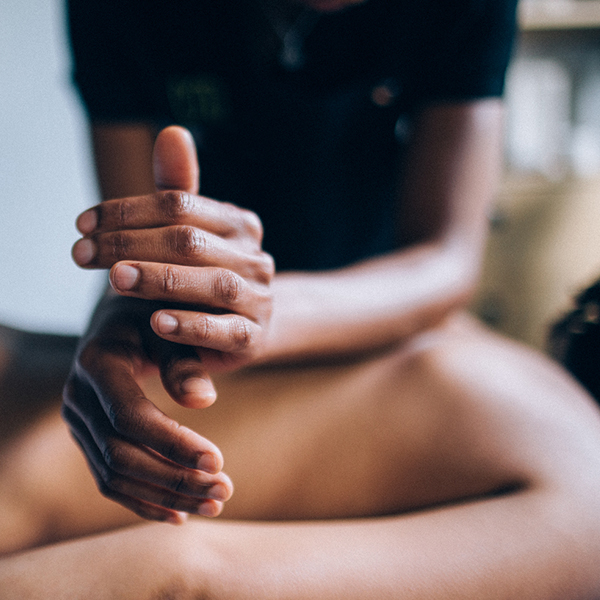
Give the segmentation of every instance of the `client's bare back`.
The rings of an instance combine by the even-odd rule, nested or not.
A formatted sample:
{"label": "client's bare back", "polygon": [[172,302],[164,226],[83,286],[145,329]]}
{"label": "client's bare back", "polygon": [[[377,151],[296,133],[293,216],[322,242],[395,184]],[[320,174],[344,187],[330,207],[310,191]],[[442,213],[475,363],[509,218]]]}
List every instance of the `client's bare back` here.
{"label": "client's bare back", "polygon": [[[379,355],[343,363],[255,369],[224,377],[218,381],[219,398],[213,407],[198,412],[182,408],[168,399],[154,378],[144,382],[148,393],[164,411],[218,444],[225,457],[225,471],[232,477],[236,490],[222,515],[231,519],[319,519],[383,515],[501,494],[518,494],[540,481],[564,482],[564,487],[580,485],[573,470],[583,461],[600,476],[600,414],[577,386],[556,366],[460,317],[402,347]],[[0,472],[0,508],[5,516],[0,534],[6,551],[135,523],[140,519],[99,494],[82,458],[55,410],[27,428],[4,448]]]}

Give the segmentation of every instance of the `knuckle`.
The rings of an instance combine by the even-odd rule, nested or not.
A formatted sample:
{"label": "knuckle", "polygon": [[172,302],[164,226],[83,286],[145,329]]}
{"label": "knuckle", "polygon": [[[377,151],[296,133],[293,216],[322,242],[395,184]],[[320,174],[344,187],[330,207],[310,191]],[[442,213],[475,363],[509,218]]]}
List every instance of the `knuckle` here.
{"label": "knuckle", "polygon": [[119,201],[117,215],[116,213],[117,226],[120,228],[128,228],[129,224],[132,222],[132,218],[135,213],[135,209],[131,201],[127,199],[123,199]]}
{"label": "knuckle", "polygon": [[207,318],[198,318],[193,322],[192,329],[193,336],[197,343],[197,345],[202,345],[202,343],[208,341],[211,336],[212,330],[211,321]]}
{"label": "knuckle", "polygon": [[271,255],[267,253],[263,253],[263,257],[265,262],[265,272],[267,275],[270,282],[275,275],[276,269],[276,264],[274,259]]}
{"label": "knuckle", "polygon": [[275,273],[275,262],[272,256],[265,252],[261,252],[256,260],[255,277],[260,283],[269,284],[273,278]]}
{"label": "knuckle", "polygon": [[230,326],[230,337],[238,350],[244,350],[250,347],[254,340],[253,330],[248,322],[244,319],[239,318],[231,321]]}
{"label": "knuckle", "polygon": [[213,292],[215,297],[227,306],[229,306],[235,303],[239,297],[242,287],[241,279],[234,273],[228,270],[217,270],[213,279]]}
{"label": "knuckle", "polygon": [[105,447],[103,453],[103,458],[106,465],[111,472],[123,473],[127,471],[128,466],[129,452],[119,444],[111,440]]}
{"label": "knuckle", "polygon": [[175,270],[169,265],[165,265],[163,268],[162,279],[161,277],[162,292],[166,295],[170,295],[174,293],[178,287],[178,276]]}
{"label": "knuckle", "polygon": [[201,256],[206,252],[206,239],[202,232],[194,227],[186,225],[175,227],[172,243],[175,253],[183,259],[189,259]]}
{"label": "knuckle", "polygon": [[130,246],[129,237],[122,232],[115,232],[112,237],[112,244],[111,251],[112,257],[115,261],[119,261],[127,257]]}
{"label": "knuckle", "polygon": [[194,213],[194,202],[193,197],[189,193],[182,191],[177,191],[171,190],[163,193],[160,198],[160,207],[162,212],[170,222],[176,223],[184,221]]}
{"label": "knuckle", "polygon": [[262,222],[258,215],[250,210],[242,208],[230,203],[224,202],[220,205],[227,211],[226,214],[228,226],[224,234],[226,237],[241,237],[243,236],[250,237],[258,241],[258,243],[262,242],[264,232]]}
{"label": "knuckle", "polygon": [[82,348],[78,355],[76,360],[77,366],[84,370],[86,372],[88,372],[92,366],[97,362],[98,354],[95,346],[93,343],[89,343],[84,347]]}
{"label": "knuckle", "polygon": [[114,429],[121,435],[131,435],[136,426],[136,419],[131,417],[133,417],[131,409],[123,403],[116,404],[114,403],[110,405],[108,413],[109,419]]}
{"label": "knuckle", "polygon": [[259,241],[259,242],[263,240],[264,231],[261,219],[259,218],[257,214],[249,210],[242,210],[242,228],[245,234]]}

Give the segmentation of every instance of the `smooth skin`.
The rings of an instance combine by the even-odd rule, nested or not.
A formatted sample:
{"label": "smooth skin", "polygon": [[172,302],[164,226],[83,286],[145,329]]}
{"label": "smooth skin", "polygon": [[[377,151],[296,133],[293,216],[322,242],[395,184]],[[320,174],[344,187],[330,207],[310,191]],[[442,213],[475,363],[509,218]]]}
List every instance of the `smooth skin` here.
{"label": "smooth skin", "polygon": [[[600,410],[560,367],[531,351],[491,333],[464,316],[458,315],[396,350],[336,365],[272,367],[217,376],[219,400],[207,410],[191,411],[171,402],[156,375],[141,380],[145,393],[176,420],[211,437],[222,450],[237,489],[217,521],[192,518],[180,527],[156,524],[122,528],[137,521],[130,512],[97,494],[84,462],[55,413],[42,420],[4,450],[0,473],[4,551],[8,538],[18,548],[18,535],[6,536],[8,523],[20,524],[21,548],[41,543],[44,547],[0,559],[0,598],[146,599],[165,598],[344,598],[577,600],[600,596]],[[24,538],[29,531],[46,532],[46,539]],[[99,531],[123,528],[103,535]]]}
{"label": "smooth skin", "polygon": [[[260,249],[261,227],[255,216],[239,208],[197,196],[198,167],[191,136],[179,128],[167,128],[157,140],[154,159],[155,194],[108,201],[81,216],[77,224],[86,236],[74,245],[73,259],[85,268],[110,268],[113,287],[122,297],[107,296],[100,305],[84,340],[66,389],[64,415],[88,457],[101,491],[147,519],[179,521],[193,500],[179,482],[201,471],[217,476],[223,465],[220,451],[207,440],[165,417],[142,393],[134,377],[157,365],[169,395],[186,407],[208,407],[217,397],[209,374],[249,364],[311,360],[369,352],[392,346],[439,321],[469,299],[478,271],[486,229],[486,215],[496,181],[500,147],[501,105],[496,99],[458,105],[430,107],[417,122],[407,184],[407,203],[412,209],[403,220],[415,244],[397,253],[324,274],[287,273],[273,275],[273,261]],[[150,130],[117,128],[113,135],[104,127],[95,138],[100,173],[113,156],[142,152],[151,136]],[[158,302],[188,303],[193,300],[207,309],[199,312],[165,309]],[[228,495],[204,502],[217,515]],[[164,330],[165,321],[178,322],[172,331]],[[107,175],[100,181],[109,180],[115,192],[115,177]],[[127,148],[111,152],[111,142]],[[139,181],[142,175],[134,174],[130,180]],[[134,288],[122,289],[128,281]]]}

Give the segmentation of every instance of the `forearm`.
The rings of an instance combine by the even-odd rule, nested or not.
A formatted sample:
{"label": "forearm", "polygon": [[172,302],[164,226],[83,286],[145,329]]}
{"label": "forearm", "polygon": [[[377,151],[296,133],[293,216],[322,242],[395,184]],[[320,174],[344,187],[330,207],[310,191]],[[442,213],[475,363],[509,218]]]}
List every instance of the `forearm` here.
{"label": "forearm", "polygon": [[320,599],[379,600],[383,598],[464,600],[503,599],[553,600],[590,598],[600,587],[596,566],[599,523],[593,512],[583,519],[581,504],[571,506],[561,496],[539,490],[523,492],[405,516],[329,522],[255,523],[193,521],[181,527],[158,525],[144,526],[13,556],[0,562],[0,587],[3,599],[37,598],[150,600],[157,597],[206,598],[213,600],[273,599],[282,600]]}
{"label": "forearm", "polygon": [[537,600],[590,598],[600,589],[596,558],[599,549],[597,517],[592,528],[566,513],[566,505],[557,498],[551,499],[542,492],[524,492],[519,494],[399,517],[310,524],[226,525],[214,541],[217,559],[215,576],[203,582],[209,589],[209,597],[219,600],[239,600],[259,597],[264,600],[338,599],[379,600],[383,598],[445,600],[522,599]]}
{"label": "forearm", "polygon": [[183,567],[184,550],[179,543],[178,528],[164,525],[149,525],[81,539],[18,554],[0,560],[0,599],[5,600],[36,600],[60,598],[66,600],[142,600],[166,597],[173,597],[162,592],[172,587]]}
{"label": "forearm", "polygon": [[396,343],[438,322],[453,310],[467,304],[478,278],[480,249],[440,242],[419,245],[386,257],[376,258],[338,271],[319,274],[303,273],[289,273],[277,275],[272,284],[274,302],[270,329],[264,356],[265,361],[287,360],[322,355],[343,354],[375,349]]}
{"label": "forearm", "polygon": [[346,269],[320,275],[286,274],[276,277],[272,284],[274,303],[271,332],[265,352],[265,360],[291,359],[326,354],[363,351],[398,342],[440,320],[456,307],[465,305],[476,284],[487,233],[487,213],[496,189],[501,159],[502,108],[499,100],[491,100],[429,108],[416,120],[412,143],[409,149],[402,197],[399,204],[402,239],[410,243],[405,249],[385,257],[373,259]]}

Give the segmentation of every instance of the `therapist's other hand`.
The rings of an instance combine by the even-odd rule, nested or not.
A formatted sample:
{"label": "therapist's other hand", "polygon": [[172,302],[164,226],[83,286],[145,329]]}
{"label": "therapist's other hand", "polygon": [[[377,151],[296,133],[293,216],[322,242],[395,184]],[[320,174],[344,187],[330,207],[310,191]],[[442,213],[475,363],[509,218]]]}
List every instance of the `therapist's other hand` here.
{"label": "therapist's other hand", "polygon": [[[184,521],[186,513],[213,516],[220,514],[224,502],[232,495],[232,483],[222,471],[223,461],[221,453],[215,445],[192,430],[182,426],[158,409],[144,393],[138,382],[150,370],[174,362],[186,367],[189,376],[194,376],[196,388],[189,403],[199,408],[209,405],[215,398],[210,380],[202,380],[203,372],[197,356],[185,357],[186,347],[169,344],[155,335],[148,323],[153,306],[149,302],[112,295],[103,299],[97,308],[90,328],[82,340],[70,375],[64,388],[62,414],[86,458],[91,471],[102,494],[147,519],[178,523]],[[204,385],[202,395],[196,392]]]}
{"label": "therapist's other hand", "polygon": [[161,132],[155,146],[155,175],[157,192],[151,195],[106,201],[82,214],[76,223],[84,237],[74,245],[73,256],[78,265],[88,268],[110,268],[110,283],[119,295],[163,302],[167,305],[153,313],[150,322],[155,334],[166,340],[195,347],[206,371],[215,372],[237,368],[252,361],[260,354],[271,314],[271,298],[269,287],[274,271],[273,259],[262,250],[262,224],[253,212],[197,195],[198,170],[195,151],[189,135],[182,128],[172,127]]}

